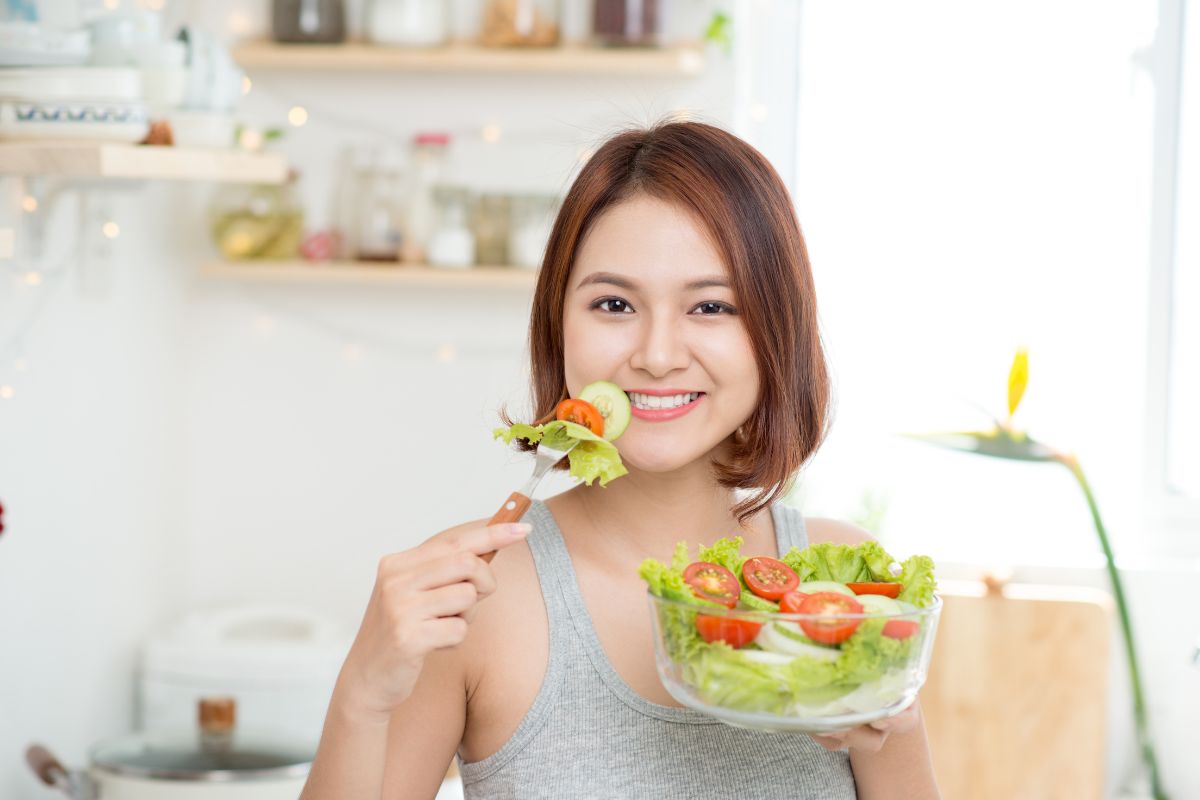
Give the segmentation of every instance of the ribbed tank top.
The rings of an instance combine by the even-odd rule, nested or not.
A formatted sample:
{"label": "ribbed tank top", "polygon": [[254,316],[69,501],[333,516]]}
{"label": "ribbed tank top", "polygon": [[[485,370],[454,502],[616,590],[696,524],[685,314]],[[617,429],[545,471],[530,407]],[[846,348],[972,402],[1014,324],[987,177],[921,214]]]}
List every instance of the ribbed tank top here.
{"label": "ribbed tank top", "polygon": [[[731,727],[701,712],[653,703],[638,695],[618,674],[602,648],[585,604],[560,530],[545,504],[536,501],[523,519],[533,527],[526,539],[534,560],[548,619],[549,660],[540,690],[512,737],[494,754],[478,762],[460,763],[465,800],[504,800],[513,799],[596,800],[611,798],[674,798],[779,796],[793,799],[839,800],[858,797],[847,752],[828,752],[805,734],[769,733]],[[777,504],[771,508],[779,553],[808,544],[803,519],[799,511]]]}

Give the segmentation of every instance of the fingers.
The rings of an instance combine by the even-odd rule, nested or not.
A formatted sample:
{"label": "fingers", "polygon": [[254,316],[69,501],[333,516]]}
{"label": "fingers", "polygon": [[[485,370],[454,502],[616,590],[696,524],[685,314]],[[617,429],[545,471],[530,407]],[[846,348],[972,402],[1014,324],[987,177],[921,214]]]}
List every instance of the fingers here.
{"label": "fingers", "polygon": [[426,590],[464,581],[468,581],[474,585],[480,597],[487,596],[495,590],[496,582],[490,565],[477,555],[464,551],[440,558],[421,566],[420,573],[411,580],[412,589]]}
{"label": "fingers", "polygon": [[479,555],[495,551],[512,544],[524,538],[532,529],[528,523],[503,523],[463,530],[452,530],[431,538],[421,546],[433,556],[440,556],[464,551]]}
{"label": "fingers", "polygon": [[879,752],[888,737],[889,733],[885,731],[879,731],[870,726],[863,725],[843,732],[839,732],[822,735],[811,735],[811,738],[824,748],[831,751],[850,749],[873,753]]}
{"label": "fingers", "polygon": [[477,591],[472,583],[464,581],[425,591],[421,596],[421,606],[426,616],[432,618],[453,616],[465,613],[478,603],[479,596]]}

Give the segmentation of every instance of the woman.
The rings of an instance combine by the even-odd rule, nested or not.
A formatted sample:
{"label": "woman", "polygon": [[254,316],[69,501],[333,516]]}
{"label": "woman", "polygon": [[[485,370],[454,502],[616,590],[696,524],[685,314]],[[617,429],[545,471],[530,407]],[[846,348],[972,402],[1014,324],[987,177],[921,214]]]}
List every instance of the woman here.
{"label": "woman", "polygon": [[[589,160],[569,191],[552,233],[536,290],[529,335],[536,418],[592,381],[611,380],[631,394],[635,416],[618,445],[629,474],[603,488],[579,486],[534,506],[521,524],[488,526],[478,520],[438,534],[414,549],[385,557],[357,637],[338,679],[304,798],[431,798],[457,752],[467,798],[690,798],[772,790],[789,798],[934,798],[938,796],[918,709],[838,735],[775,734],[737,730],[675,703],[656,676],[645,590],[636,568],[646,556],[666,558],[678,539],[709,542],[731,534],[745,537],[743,552],[774,555],[813,541],[862,542],[865,532],[831,520],[807,519],[777,502],[825,434],[829,389],[806,249],[785,186],[762,155],[733,135],[699,123],[671,123],[614,136]],[[478,556],[498,550],[490,565]]]}

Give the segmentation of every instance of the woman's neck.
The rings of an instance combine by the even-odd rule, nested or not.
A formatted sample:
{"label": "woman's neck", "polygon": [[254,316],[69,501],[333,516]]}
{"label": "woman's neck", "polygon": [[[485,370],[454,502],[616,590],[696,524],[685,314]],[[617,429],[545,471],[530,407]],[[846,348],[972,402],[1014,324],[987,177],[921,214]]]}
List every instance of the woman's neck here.
{"label": "woman's neck", "polygon": [[569,515],[571,528],[581,534],[571,539],[576,550],[596,560],[627,562],[650,556],[662,559],[669,558],[677,541],[686,540],[694,547],[698,542],[709,543],[724,536],[749,535],[758,527],[758,515],[743,528],[731,511],[735,501],[733,490],[719,486],[708,463],[698,462],[683,469],[667,473],[646,473],[629,467],[629,473],[606,486],[579,486],[554,499],[551,504]]}

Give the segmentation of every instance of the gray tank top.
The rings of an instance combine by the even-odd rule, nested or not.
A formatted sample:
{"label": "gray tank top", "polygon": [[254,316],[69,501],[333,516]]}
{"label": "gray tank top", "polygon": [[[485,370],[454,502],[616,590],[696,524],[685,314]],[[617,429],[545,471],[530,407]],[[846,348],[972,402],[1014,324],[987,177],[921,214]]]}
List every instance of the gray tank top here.
{"label": "gray tank top", "polygon": [[[610,798],[653,798],[659,800],[766,795],[829,800],[858,797],[847,752],[828,752],[805,734],[765,733],[728,726],[698,711],[653,703],[640,696],[620,677],[603,651],[582,597],[561,532],[544,504],[536,501],[523,519],[534,527],[527,540],[534,559],[548,618],[549,660],[541,688],[514,734],[496,753],[478,762],[460,763],[465,800],[493,800],[549,798],[556,800],[598,800]],[[807,544],[803,518],[797,510],[776,504],[772,509],[779,553]]]}

